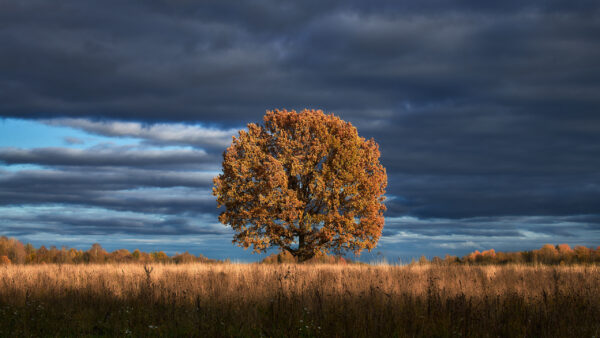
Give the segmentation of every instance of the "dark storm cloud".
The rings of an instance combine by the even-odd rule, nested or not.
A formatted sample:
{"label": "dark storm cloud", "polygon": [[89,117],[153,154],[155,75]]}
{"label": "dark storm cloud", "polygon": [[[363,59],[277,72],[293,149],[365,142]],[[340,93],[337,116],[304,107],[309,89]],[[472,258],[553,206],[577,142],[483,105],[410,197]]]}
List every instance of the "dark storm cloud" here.
{"label": "dark storm cloud", "polygon": [[14,236],[43,232],[64,235],[90,235],[113,234],[152,235],[192,235],[223,234],[228,232],[224,227],[208,225],[199,226],[192,223],[189,219],[181,217],[149,217],[145,215],[137,214],[123,215],[106,212],[104,216],[99,218],[95,214],[89,215],[84,215],[72,209],[63,208],[64,214],[49,212],[34,213],[25,215],[8,213],[0,222],[2,226]]}
{"label": "dark storm cloud", "polygon": [[18,188],[14,189],[3,189],[0,193],[0,205],[20,206],[25,205],[58,205],[65,204],[97,207],[119,211],[127,211],[145,213],[153,213],[191,215],[204,213],[217,214],[216,203],[208,190],[193,189],[189,188],[155,189],[150,190],[146,189],[105,191],[89,190],[64,190],[44,189],[24,190]]}
{"label": "dark storm cloud", "polygon": [[[14,173],[8,172],[0,172],[0,205],[24,205],[69,204],[95,206],[118,210],[149,212],[162,211],[170,214],[183,213],[200,213],[205,212],[213,214],[217,211],[215,202],[208,197],[214,174],[205,172],[184,172],[134,169],[134,168],[88,168],[78,170],[22,170]],[[127,192],[146,188],[145,193],[135,195]]]}
{"label": "dark storm cloud", "polygon": [[[45,118],[44,123],[75,128],[103,136],[140,138],[145,145],[193,146],[197,150],[139,150],[9,149],[0,149],[0,161],[9,164],[35,164],[54,167],[58,172],[3,174],[0,204],[80,203],[112,209],[145,212],[154,208],[171,214],[196,210],[209,213],[208,202],[189,200],[175,188],[204,189],[208,201],[210,181],[176,171],[217,169],[220,154],[240,126],[260,120],[266,108],[322,108],[356,124],[361,136],[374,137],[381,147],[382,161],[389,175],[387,218],[407,215],[429,221],[423,231],[420,223],[386,225],[386,235],[393,236],[402,227],[431,238],[436,230],[445,235],[499,238],[522,238],[521,229],[541,234],[584,237],[598,232],[600,208],[600,94],[600,4],[596,1],[551,1],[451,2],[441,1],[397,2],[308,1],[289,4],[276,1],[256,1],[232,6],[221,1],[195,2],[78,2],[0,2],[0,117]],[[170,193],[150,202],[147,197],[125,195],[137,186],[163,188]],[[88,167],[100,176],[84,180],[80,167]],[[512,216],[521,218],[512,223],[503,221]],[[587,218],[583,221],[564,221],[568,218]],[[470,223],[479,216],[490,220]]]}
{"label": "dark storm cloud", "polygon": [[389,216],[411,215],[421,217],[461,218],[479,216],[541,215],[545,216],[554,215],[558,216],[596,214],[600,212],[597,202],[600,198],[600,174],[571,174],[537,175],[533,174],[493,175],[460,175],[440,173],[436,175],[390,175],[388,179],[390,183],[388,190],[399,195],[386,202]]}
{"label": "dark storm cloud", "polygon": [[439,106],[455,102],[467,107],[484,102],[505,109],[571,104],[583,107],[597,104],[593,88],[598,86],[597,69],[591,68],[598,56],[598,35],[597,4],[591,1],[572,7],[556,2],[531,2],[524,6],[516,2],[498,6],[466,3],[458,6],[439,2],[424,5],[387,3],[375,6],[349,2],[285,4],[269,1],[260,1],[234,7],[217,2],[156,4],[111,2],[84,3],[73,1],[54,5],[41,2],[3,3],[0,41],[4,47],[1,62],[3,102],[2,114],[9,116],[53,116],[62,115],[164,120],[191,120],[227,123],[258,119],[266,108],[317,106],[357,119],[369,119],[364,110],[375,109],[400,114],[404,103]]}

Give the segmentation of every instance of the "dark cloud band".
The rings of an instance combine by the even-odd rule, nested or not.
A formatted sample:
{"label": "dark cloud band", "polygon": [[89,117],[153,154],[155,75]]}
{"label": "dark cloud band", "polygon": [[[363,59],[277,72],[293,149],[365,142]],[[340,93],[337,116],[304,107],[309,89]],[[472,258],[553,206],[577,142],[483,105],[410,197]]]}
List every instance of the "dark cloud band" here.
{"label": "dark cloud band", "polygon": [[[389,175],[388,219],[409,215],[424,222],[388,223],[384,235],[391,241],[402,227],[415,237],[402,243],[429,243],[450,249],[473,248],[473,240],[517,238],[523,243],[534,243],[528,236],[579,238],[595,238],[600,210],[600,147],[600,46],[600,4],[596,1],[505,1],[499,2],[463,1],[458,4],[446,1],[408,2],[307,1],[292,3],[265,0],[231,6],[222,2],[63,2],[59,5],[36,1],[0,4],[0,116],[39,119],[48,125],[74,128],[90,134],[141,140],[135,147],[102,146],[76,150],[83,140],[65,135],[66,148],[0,148],[0,162],[11,168],[0,172],[0,205],[81,205],[125,212],[160,213],[169,216],[198,214],[216,216],[209,177],[219,170],[220,155],[238,129],[250,122],[259,122],[267,108],[321,108],[355,124],[361,136],[374,137],[381,147],[383,163]],[[42,166],[40,170],[19,170],[19,165]],[[119,226],[136,233],[135,227],[114,221]],[[506,217],[523,217],[510,225]],[[570,226],[562,233],[556,223]],[[479,217],[490,218],[483,222],[471,222]],[[71,220],[55,220],[68,226]],[[438,233],[448,237],[432,239]]]}

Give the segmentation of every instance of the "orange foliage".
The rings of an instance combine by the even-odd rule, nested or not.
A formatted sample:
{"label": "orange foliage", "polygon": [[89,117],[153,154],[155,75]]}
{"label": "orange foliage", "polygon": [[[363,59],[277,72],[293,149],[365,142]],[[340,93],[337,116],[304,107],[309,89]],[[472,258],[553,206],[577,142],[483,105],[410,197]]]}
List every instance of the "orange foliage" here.
{"label": "orange foliage", "polygon": [[568,253],[572,253],[573,251],[568,244],[560,244],[556,246],[558,247],[557,248],[559,252],[559,253],[564,254]]}
{"label": "orange foliage", "polygon": [[467,255],[465,258],[467,261],[475,261],[477,257],[481,255],[482,254],[478,251],[480,250],[475,250],[475,251]]}
{"label": "orange foliage", "polygon": [[379,162],[380,153],[376,142],[359,137],[356,128],[332,114],[326,115],[320,110],[305,110],[300,113],[284,110],[267,111],[264,120],[264,125],[248,124],[248,131],[241,130],[238,137],[233,137],[233,144],[224,152],[223,173],[214,179],[213,195],[217,196],[218,207],[225,206],[225,210],[219,217],[220,222],[233,228],[236,232],[233,242],[245,248],[252,246],[255,252],[263,252],[272,246],[277,246],[290,253],[300,261],[308,260],[321,252],[350,250],[358,254],[363,249],[375,248],[384,224],[384,196],[387,179],[386,171]]}
{"label": "orange foliage", "polygon": [[11,264],[11,260],[5,255],[1,256],[0,257],[0,265],[9,265]]}
{"label": "orange foliage", "polygon": [[542,252],[553,256],[558,254],[558,252],[555,246],[551,244],[544,244],[540,250]]}
{"label": "orange foliage", "polygon": [[207,258],[201,255],[195,256],[187,252],[183,254],[177,254],[171,257],[161,251],[149,253],[143,252],[137,249],[131,253],[126,249],[119,249],[110,253],[103,249],[101,245],[97,243],[93,244],[90,249],[86,251],[63,247],[59,249],[52,245],[49,249],[43,246],[36,250],[31,243],[24,245],[16,239],[0,236],[0,260],[6,257],[5,263],[8,262],[12,264],[43,264],[54,263],[65,264],[100,263],[104,264],[113,263],[137,263],[142,264],[153,263],[190,263],[194,262],[211,263],[217,263],[218,261]]}
{"label": "orange foliage", "polygon": [[157,262],[166,262],[170,259],[169,258],[163,251],[159,251],[157,252],[152,252],[151,255],[154,261]]}
{"label": "orange foliage", "polygon": [[448,264],[454,262],[474,264],[500,264],[515,263],[519,264],[523,263],[546,264],[579,264],[600,263],[600,250],[596,250],[582,246],[577,246],[573,249],[567,244],[551,245],[553,244],[545,244],[542,248],[530,251],[512,252],[496,252],[492,249],[481,252],[477,250],[465,256],[461,259],[454,259],[447,257],[445,261]]}

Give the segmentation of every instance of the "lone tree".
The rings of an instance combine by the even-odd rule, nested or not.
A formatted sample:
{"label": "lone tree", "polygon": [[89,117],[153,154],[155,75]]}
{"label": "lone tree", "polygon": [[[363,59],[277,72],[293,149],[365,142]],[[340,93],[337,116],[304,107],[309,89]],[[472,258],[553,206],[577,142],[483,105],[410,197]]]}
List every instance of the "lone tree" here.
{"label": "lone tree", "polygon": [[213,194],[217,197],[218,207],[224,206],[225,210],[219,215],[219,221],[235,230],[233,243],[246,248],[252,245],[254,252],[263,252],[272,246],[288,251],[301,262],[309,259],[320,253],[334,252],[338,254],[345,250],[359,254],[361,250],[374,248],[380,236],[384,223],[383,213],[386,208],[383,203],[387,177],[385,169],[379,162],[380,153],[377,142],[359,137],[356,128],[332,114],[326,115],[320,110],[305,110],[300,113],[284,110],[267,111],[264,117],[264,125],[248,124],[248,131],[242,130],[223,154],[223,173],[214,178]]}

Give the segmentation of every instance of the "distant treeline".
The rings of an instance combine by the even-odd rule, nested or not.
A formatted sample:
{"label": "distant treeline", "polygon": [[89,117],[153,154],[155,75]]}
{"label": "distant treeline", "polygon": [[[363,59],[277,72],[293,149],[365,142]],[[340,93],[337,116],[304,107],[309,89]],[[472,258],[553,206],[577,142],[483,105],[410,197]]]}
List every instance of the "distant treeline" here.
{"label": "distant treeline", "polygon": [[[173,263],[177,264],[198,262],[203,263],[225,263],[230,260],[221,261],[207,258],[200,254],[196,256],[187,252],[170,256],[162,251],[144,252],[137,249],[132,252],[126,249],[121,249],[109,252],[102,248],[100,244],[93,244],[90,249],[86,251],[65,247],[57,248],[53,245],[49,248],[42,246],[36,249],[31,243],[24,244],[16,239],[3,236],[0,239],[0,265],[11,264],[36,264],[53,263],[64,264],[109,263]],[[497,252],[493,249],[480,252],[478,250],[462,257],[446,255],[445,258],[435,257],[429,260],[424,256],[410,264],[458,265],[462,264],[475,265],[502,264],[547,264],[551,265],[570,264],[600,264],[600,246],[595,249],[582,246],[576,246],[572,248],[567,244],[552,245],[548,244],[537,250],[514,252]],[[343,257],[326,255],[319,255],[305,263],[352,264],[361,264]],[[266,264],[295,263],[295,259],[288,251],[268,256],[261,261]]]}
{"label": "distant treeline", "polygon": [[430,261],[423,257],[416,263],[451,264],[466,264],[477,265],[500,264],[546,264],[550,265],[571,264],[585,264],[600,263],[600,246],[595,249],[582,246],[576,246],[572,248],[567,244],[551,245],[553,244],[546,244],[541,248],[536,250],[515,252],[497,252],[493,249],[487,250],[481,252],[477,250],[461,258],[454,256],[447,255],[443,258],[435,257]]}
{"label": "distant treeline", "polygon": [[[461,257],[446,255],[445,258],[435,257],[429,260],[424,255],[418,260],[413,260],[409,264],[416,264],[423,265],[427,264],[446,265],[490,265],[495,264],[499,265],[506,264],[545,264],[549,265],[572,264],[585,264],[600,263],[600,246],[595,249],[579,246],[572,248],[567,244],[562,244],[556,245],[546,244],[541,248],[536,250],[515,252],[497,252],[493,249],[487,250],[481,252],[477,250],[465,256]],[[306,262],[310,263],[355,264],[361,264],[360,262],[354,261],[341,257],[325,255],[320,255]],[[292,255],[286,252],[268,256],[261,262],[270,264],[285,263],[294,263],[295,259]]]}
{"label": "distant treeline", "polygon": [[209,259],[199,254],[195,256],[187,252],[169,256],[162,251],[158,251],[147,253],[136,249],[132,252],[126,249],[120,249],[112,252],[108,252],[99,244],[93,244],[89,250],[85,251],[72,248],[63,247],[59,249],[54,246],[47,248],[44,245],[36,249],[31,243],[24,244],[13,238],[9,238],[2,236],[0,239],[0,265],[7,264],[42,264],[46,263],[71,264],[102,263],[188,263],[196,262],[207,263],[216,263],[221,261]]}

